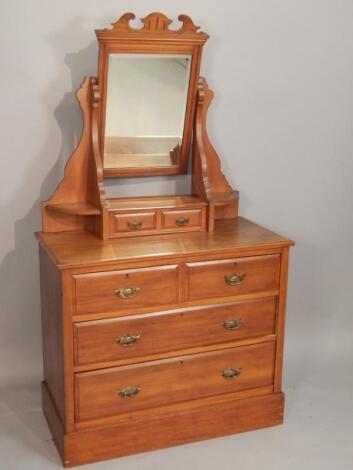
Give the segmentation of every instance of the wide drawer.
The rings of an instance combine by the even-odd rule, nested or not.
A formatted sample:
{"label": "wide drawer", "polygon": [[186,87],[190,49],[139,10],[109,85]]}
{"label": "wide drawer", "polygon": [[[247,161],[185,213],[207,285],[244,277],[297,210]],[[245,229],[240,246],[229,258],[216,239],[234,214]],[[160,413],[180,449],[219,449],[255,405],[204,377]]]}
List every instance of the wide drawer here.
{"label": "wide drawer", "polygon": [[177,302],[178,298],[178,271],[176,265],[168,265],[155,267],[93,273],[74,275],[74,312],[77,314],[112,311],[113,310],[118,310],[122,311],[137,307],[143,307],[165,305],[171,304]]}
{"label": "wide drawer", "polygon": [[191,263],[188,263],[189,273],[189,296],[190,300],[231,296],[250,293],[273,290],[277,289],[279,285],[280,261],[280,256],[276,254],[272,255],[259,256]]}
{"label": "wide drawer", "polygon": [[218,351],[120,367],[76,374],[75,378],[76,406],[75,415],[78,422],[153,407],[204,397],[269,385],[273,384],[275,346],[273,342]]}
{"label": "wide drawer", "polygon": [[242,338],[273,334],[275,330],[276,304],[276,297],[245,302],[235,302],[216,306],[202,307],[110,319],[84,322],[74,324],[75,362],[79,365],[123,359],[199,346],[237,340]]}

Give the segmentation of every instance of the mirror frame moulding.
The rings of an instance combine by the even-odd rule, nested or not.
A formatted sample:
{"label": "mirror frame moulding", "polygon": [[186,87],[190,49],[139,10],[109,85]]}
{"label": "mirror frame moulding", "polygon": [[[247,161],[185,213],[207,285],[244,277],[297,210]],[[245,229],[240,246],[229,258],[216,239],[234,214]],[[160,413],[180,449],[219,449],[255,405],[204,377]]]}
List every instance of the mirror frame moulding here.
{"label": "mirror frame moulding", "polygon": [[131,27],[129,22],[135,19],[134,13],[126,13],[109,28],[95,31],[99,44],[98,75],[98,127],[99,147],[102,163],[104,156],[104,139],[109,55],[110,53],[141,54],[161,54],[190,55],[192,59],[181,149],[180,161],[178,166],[163,167],[107,169],[103,170],[104,178],[169,175],[182,174],[187,172],[191,143],[192,131],[194,122],[202,49],[209,36],[200,30],[187,15],[181,15],[177,18],[182,23],[179,29],[169,29],[173,21],[161,13],[152,13],[141,19],[142,27],[138,28]]}

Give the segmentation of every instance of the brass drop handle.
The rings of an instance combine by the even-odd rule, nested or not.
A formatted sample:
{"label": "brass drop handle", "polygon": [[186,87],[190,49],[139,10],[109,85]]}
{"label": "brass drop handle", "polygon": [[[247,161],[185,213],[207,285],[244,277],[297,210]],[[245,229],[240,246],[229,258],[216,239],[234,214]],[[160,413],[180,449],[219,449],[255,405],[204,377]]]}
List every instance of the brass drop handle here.
{"label": "brass drop handle", "polygon": [[227,284],[232,286],[234,285],[238,285],[242,283],[245,279],[246,275],[244,272],[244,274],[236,275],[238,274],[228,275],[224,276],[224,279]]}
{"label": "brass drop handle", "polygon": [[132,221],[127,223],[129,228],[134,229],[138,229],[142,227],[143,223],[142,221]]}
{"label": "brass drop handle", "polygon": [[223,321],[223,327],[228,330],[234,330],[240,328],[240,327],[243,323],[244,322],[240,319],[230,319],[232,320],[227,320]]}
{"label": "brass drop handle", "polygon": [[241,369],[239,368],[230,368],[222,371],[222,376],[226,379],[230,379],[235,378],[239,376],[241,372]]}
{"label": "brass drop handle", "polygon": [[118,392],[119,396],[123,399],[129,399],[133,398],[140,392],[141,388],[137,386],[131,386],[118,390]]}
{"label": "brass drop handle", "polygon": [[125,299],[133,298],[134,297],[139,293],[140,289],[139,287],[130,287],[126,288],[120,288],[115,291],[116,295],[118,295],[120,298]]}
{"label": "brass drop handle", "polygon": [[176,224],[180,226],[184,226],[188,224],[189,222],[189,218],[184,217],[180,217],[176,219],[175,220]]}
{"label": "brass drop handle", "polygon": [[139,340],[141,335],[140,334],[134,335],[127,334],[126,336],[122,336],[116,339],[116,342],[121,345],[126,347],[134,344]]}

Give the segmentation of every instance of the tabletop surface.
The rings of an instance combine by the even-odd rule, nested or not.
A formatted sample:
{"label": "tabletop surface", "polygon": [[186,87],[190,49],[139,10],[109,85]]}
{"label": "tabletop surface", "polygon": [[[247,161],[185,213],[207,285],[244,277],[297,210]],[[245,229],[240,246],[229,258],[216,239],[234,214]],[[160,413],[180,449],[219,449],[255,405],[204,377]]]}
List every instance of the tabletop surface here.
{"label": "tabletop surface", "polygon": [[265,248],[278,248],[293,245],[294,242],[242,217],[238,217],[234,219],[223,219],[216,222],[214,232],[190,232],[141,236],[103,240],[88,232],[64,232],[48,233],[40,232],[36,234],[39,241],[60,268],[67,268],[97,264],[146,259],[154,259],[220,252],[225,253],[233,250]]}

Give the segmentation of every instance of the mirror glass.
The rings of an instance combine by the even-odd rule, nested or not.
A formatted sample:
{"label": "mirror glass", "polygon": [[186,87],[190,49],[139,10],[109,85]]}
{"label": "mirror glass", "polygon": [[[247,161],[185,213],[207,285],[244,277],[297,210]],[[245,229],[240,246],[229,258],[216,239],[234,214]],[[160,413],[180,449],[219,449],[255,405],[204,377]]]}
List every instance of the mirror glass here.
{"label": "mirror glass", "polygon": [[104,169],[160,167],[173,167],[179,165],[189,83],[191,60],[191,55],[123,54],[117,53],[109,55],[104,145]]}

